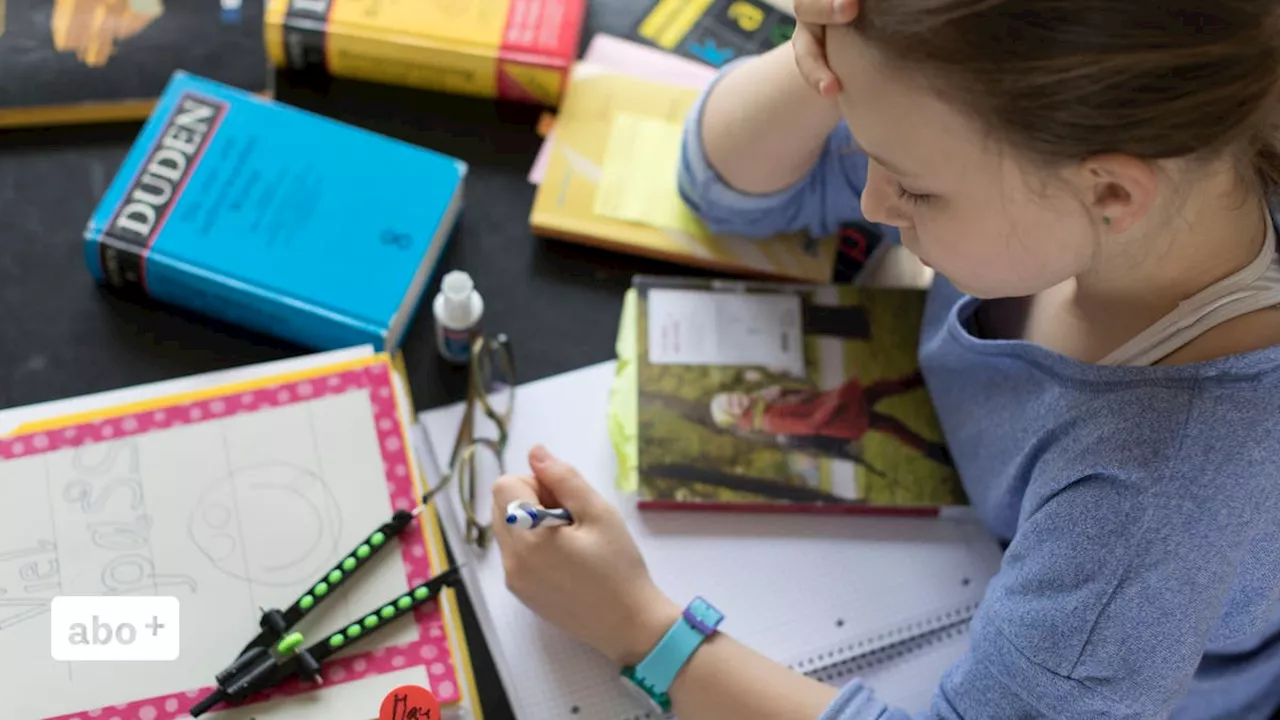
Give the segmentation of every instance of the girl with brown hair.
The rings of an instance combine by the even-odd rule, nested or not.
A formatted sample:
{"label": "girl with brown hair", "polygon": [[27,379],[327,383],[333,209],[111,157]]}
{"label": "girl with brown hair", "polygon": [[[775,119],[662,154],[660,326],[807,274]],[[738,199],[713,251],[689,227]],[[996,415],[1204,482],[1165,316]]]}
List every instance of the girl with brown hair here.
{"label": "girl with brown hair", "polygon": [[[1257,0],[795,0],[800,29],[791,44],[726,67],[690,118],[679,182],[686,200],[715,230],[761,236],[800,228],[823,236],[849,220],[879,223],[937,271],[921,339],[920,363],[955,462],[980,519],[1009,546],[973,623],[970,650],[941,680],[926,718],[1270,718],[1280,706],[1280,262],[1276,242],[1280,158],[1280,1]],[[716,614],[705,601],[682,607],[655,587],[618,516],[569,468],[540,449],[531,456],[532,476],[503,479],[495,507],[520,498],[562,504],[579,522],[556,532],[499,534],[511,589],[539,614],[596,647],[670,701],[681,718],[905,718],[858,681],[838,691],[792,673],[711,630]],[[686,638],[686,652],[673,651],[670,637]]]}

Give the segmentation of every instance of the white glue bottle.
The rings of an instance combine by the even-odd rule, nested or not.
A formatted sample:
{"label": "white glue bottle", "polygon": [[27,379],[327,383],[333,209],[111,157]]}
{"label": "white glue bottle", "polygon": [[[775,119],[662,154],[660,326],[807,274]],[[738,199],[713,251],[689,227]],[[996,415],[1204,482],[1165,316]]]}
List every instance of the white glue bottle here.
{"label": "white glue bottle", "polygon": [[484,309],[483,299],[476,290],[472,278],[464,271],[455,270],[447,273],[442,279],[440,291],[434,299],[432,308],[435,321],[437,346],[440,354],[452,364],[463,365],[469,363],[472,340],[478,332]]}

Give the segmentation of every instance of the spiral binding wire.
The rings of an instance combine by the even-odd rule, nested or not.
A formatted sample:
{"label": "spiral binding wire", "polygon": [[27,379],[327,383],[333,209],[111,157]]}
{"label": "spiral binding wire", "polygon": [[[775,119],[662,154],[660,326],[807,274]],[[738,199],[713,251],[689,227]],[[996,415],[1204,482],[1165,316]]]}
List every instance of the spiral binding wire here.
{"label": "spiral binding wire", "polygon": [[842,683],[878,667],[915,654],[931,646],[955,639],[967,634],[969,630],[969,620],[965,619],[957,623],[933,630],[925,634],[908,638],[831,666],[809,673],[809,676],[824,683]]}
{"label": "spiral binding wire", "polygon": [[811,675],[873,653],[883,648],[908,641],[967,620],[977,612],[978,602],[972,602],[929,617],[895,627],[891,629],[833,647],[790,664],[790,668],[804,674]]}

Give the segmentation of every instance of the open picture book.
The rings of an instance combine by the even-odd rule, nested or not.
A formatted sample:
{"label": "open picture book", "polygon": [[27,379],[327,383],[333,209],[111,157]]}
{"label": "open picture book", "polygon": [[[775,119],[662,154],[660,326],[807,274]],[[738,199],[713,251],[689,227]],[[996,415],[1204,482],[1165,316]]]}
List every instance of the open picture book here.
{"label": "open picture book", "polygon": [[633,336],[635,395],[635,489],[642,509],[802,510],[828,512],[931,514],[967,503],[916,359],[925,299],[924,290],[852,286],[804,286],[754,282],[636,277],[629,306],[635,322],[622,325]]}

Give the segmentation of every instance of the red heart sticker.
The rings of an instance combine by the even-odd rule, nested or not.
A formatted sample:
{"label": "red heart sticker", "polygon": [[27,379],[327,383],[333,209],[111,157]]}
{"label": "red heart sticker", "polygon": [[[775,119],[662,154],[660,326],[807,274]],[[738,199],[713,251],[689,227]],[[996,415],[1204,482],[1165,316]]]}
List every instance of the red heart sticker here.
{"label": "red heart sticker", "polygon": [[440,702],[429,689],[414,685],[404,685],[393,690],[384,697],[379,710],[378,720],[440,720]]}

